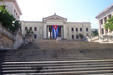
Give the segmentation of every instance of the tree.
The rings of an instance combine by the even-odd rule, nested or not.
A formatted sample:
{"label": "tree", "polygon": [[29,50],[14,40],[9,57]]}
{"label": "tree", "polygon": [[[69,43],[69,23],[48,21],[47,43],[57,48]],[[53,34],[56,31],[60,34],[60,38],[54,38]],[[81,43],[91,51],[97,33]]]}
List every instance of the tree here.
{"label": "tree", "polygon": [[14,15],[9,14],[9,12],[5,9],[5,5],[1,5],[0,8],[0,21],[4,27],[11,31],[13,33],[19,29],[20,27],[20,21],[18,21],[12,16]]}
{"label": "tree", "polygon": [[98,36],[98,30],[94,30],[96,31],[92,31],[92,36]]}
{"label": "tree", "polygon": [[108,30],[109,28],[110,32],[113,31],[113,16],[109,19],[108,19],[107,23],[105,25],[105,29]]}
{"label": "tree", "polygon": [[80,33],[79,35],[80,39],[83,39],[84,37],[84,35]]}

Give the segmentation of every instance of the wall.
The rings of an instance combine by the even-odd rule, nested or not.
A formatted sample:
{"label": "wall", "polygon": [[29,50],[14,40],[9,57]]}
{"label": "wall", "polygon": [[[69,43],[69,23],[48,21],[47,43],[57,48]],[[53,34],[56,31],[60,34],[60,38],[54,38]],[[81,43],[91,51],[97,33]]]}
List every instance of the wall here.
{"label": "wall", "polygon": [[14,40],[13,35],[8,31],[6,30],[8,29],[4,28],[0,23],[0,49],[12,49],[13,48]]}
{"label": "wall", "polygon": [[21,32],[19,32],[15,35],[14,48],[14,49],[18,49],[23,43],[23,38]]}
{"label": "wall", "polygon": [[[82,34],[83,34],[86,38],[88,33],[89,37],[91,37],[91,24],[88,22],[89,23],[85,22],[81,23],[83,22],[79,23],[81,22],[68,22],[67,25],[67,30],[68,34],[67,32],[68,37],[67,35],[68,39],[68,40],[72,40],[72,35],[74,35],[74,39],[77,40],[76,37],[76,35],[81,33]],[[72,33],[72,28],[74,28],[74,31]],[[76,28],[78,28],[78,32],[77,33]],[[88,32],[87,33],[86,28],[88,28]],[[80,28],[82,28],[82,31],[80,31]]]}
{"label": "wall", "polygon": [[[33,33],[37,35],[37,39],[42,39],[43,37],[43,33],[42,35],[43,29],[43,23],[39,22],[31,21],[33,22],[29,21],[21,21],[22,27],[21,26],[22,30],[23,37],[25,37],[26,32],[25,28],[26,26],[29,30],[31,26],[32,27],[32,31],[35,32]],[[37,27],[37,31],[34,31],[34,27]]]}

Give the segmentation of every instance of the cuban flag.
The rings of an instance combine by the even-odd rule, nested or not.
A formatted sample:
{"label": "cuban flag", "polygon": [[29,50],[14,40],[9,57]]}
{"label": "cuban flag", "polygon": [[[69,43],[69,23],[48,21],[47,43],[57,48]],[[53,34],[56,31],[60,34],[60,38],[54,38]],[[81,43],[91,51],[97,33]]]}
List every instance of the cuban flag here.
{"label": "cuban flag", "polygon": [[59,27],[57,25],[53,25],[52,28],[52,32],[53,36],[52,34],[53,38],[53,39],[57,39],[58,35],[58,33]]}

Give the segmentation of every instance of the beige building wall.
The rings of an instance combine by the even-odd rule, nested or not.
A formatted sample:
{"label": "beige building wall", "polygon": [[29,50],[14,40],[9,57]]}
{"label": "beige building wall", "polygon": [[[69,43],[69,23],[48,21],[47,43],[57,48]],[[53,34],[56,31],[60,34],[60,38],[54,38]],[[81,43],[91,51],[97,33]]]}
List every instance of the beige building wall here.
{"label": "beige building wall", "polygon": [[[68,39],[72,40],[72,35],[74,35],[74,39],[77,40],[77,36],[79,36],[79,34],[82,34],[86,37],[91,37],[91,24],[88,22],[68,22],[67,27],[68,32],[67,30],[68,34],[66,35],[70,35],[68,37]],[[72,32],[72,27],[74,30]],[[88,31],[85,30],[88,29]],[[81,29],[82,29],[82,30],[81,31]],[[79,37],[79,39],[80,39],[80,38]]]}
{"label": "beige building wall", "polygon": [[20,15],[22,14],[20,9],[18,5],[16,0],[2,0],[4,1],[0,1],[0,5],[6,5],[6,8],[9,12],[11,14],[18,20],[20,19]]}
{"label": "beige building wall", "polygon": [[[29,31],[30,28],[31,27],[33,32],[34,32],[35,35],[37,35],[37,39],[40,39],[44,36],[42,35],[43,29],[43,23],[41,22],[29,21],[23,21],[21,22],[22,26],[21,29],[22,27],[22,33],[24,37],[26,33],[26,26]],[[36,31],[35,29],[36,27]]]}

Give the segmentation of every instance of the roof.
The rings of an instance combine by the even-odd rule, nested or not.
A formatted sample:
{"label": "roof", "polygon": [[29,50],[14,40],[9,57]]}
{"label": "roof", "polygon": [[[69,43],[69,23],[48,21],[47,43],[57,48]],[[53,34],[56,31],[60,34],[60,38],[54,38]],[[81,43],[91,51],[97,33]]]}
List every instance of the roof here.
{"label": "roof", "polygon": [[52,19],[57,20],[58,19],[62,20],[66,22],[67,20],[67,18],[62,17],[58,15],[56,15],[56,12],[55,14],[47,17],[43,18],[43,22],[44,21]]}
{"label": "roof", "polygon": [[107,12],[109,10],[113,8],[113,4],[111,5],[107,8],[105,9],[100,13],[98,13],[100,14],[96,16],[97,19],[103,14]]}

